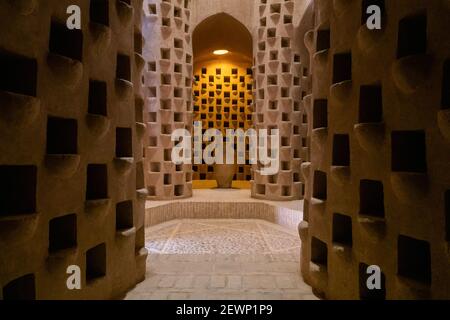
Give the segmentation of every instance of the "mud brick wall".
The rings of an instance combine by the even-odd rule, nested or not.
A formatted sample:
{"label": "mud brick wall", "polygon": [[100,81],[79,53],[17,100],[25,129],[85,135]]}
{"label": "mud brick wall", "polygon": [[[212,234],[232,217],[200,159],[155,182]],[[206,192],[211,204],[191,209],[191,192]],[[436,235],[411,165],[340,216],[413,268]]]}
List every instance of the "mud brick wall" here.
{"label": "mud brick wall", "polygon": [[[119,296],[144,276],[147,252],[144,247],[144,202],[145,196],[142,160],[143,117],[140,70],[144,67],[141,52],[140,19],[142,0],[119,1],[25,0],[23,1],[0,1],[0,26],[3,32],[0,41],[0,186],[0,299],[103,299]],[[79,265],[82,275],[82,290],[68,290],[66,286],[68,265]],[[71,4],[81,7],[82,30],[70,30],[66,27],[67,9]]]}

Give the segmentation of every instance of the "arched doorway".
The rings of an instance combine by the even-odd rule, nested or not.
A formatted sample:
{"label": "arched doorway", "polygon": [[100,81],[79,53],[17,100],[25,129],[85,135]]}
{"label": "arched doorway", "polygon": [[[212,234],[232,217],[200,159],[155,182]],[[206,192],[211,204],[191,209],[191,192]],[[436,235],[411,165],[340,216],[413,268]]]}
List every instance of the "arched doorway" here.
{"label": "arched doorway", "polygon": [[[253,46],[251,34],[243,24],[231,16],[225,13],[219,13],[204,20],[197,26],[193,33],[194,80],[193,84],[194,102],[194,121],[202,122],[202,130],[215,129],[220,130],[225,138],[227,129],[240,129],[247,130],[253,127],[252,115],[253,111],[253,79],[252,68]],[[216,186],[214,167],[203,162],[193,164],[193,188],[208,188]],[[251,172],[251,167],[248,163],[235,166],[232,186],[240,188],[250,188]],[[207,146],[204,142],[203,149]]]}

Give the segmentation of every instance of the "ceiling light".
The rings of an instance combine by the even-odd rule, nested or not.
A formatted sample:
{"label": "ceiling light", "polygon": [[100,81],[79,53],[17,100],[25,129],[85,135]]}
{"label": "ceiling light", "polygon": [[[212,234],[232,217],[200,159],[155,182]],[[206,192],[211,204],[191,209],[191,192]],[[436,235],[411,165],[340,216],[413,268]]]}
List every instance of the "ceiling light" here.
{"label": "ceiling light", "polygon": [[227,50],[221,49],[223,50],[216,50],[213,52],[215,56],[216,55],[224,55],[229,53],[229,51]]}

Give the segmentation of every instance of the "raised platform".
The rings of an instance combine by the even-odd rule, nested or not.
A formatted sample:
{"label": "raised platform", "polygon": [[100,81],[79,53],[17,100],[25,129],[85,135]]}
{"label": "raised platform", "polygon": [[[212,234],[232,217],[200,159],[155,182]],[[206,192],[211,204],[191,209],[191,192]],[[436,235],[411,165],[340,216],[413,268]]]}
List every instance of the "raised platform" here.
{"label": "raised platform", "polygon": [[203,190],[194,190],[193,198],[167,201],[147,201],[146,206],[146,227],[153,226],[168,221],[180,219],[260,219],[280,225],[293,230],[297,230],[298,224],[303,220],[303,201],[276,202],[256,199],[251,198],[250,190],[222,189],[207,189]]}

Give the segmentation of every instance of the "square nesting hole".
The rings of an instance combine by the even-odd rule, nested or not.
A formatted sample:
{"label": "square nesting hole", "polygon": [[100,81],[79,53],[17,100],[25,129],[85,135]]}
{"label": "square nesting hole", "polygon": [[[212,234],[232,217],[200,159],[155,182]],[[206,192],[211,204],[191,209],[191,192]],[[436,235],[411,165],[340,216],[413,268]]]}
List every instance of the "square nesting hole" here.
{"label": "square nesting hole", "polygon": [[311,262],[317,265],[327,268],[328,262],[328,249],[326,243],[315,237],[312,237],[311,242]]}
{"label": "square nesting hole", "polygon": [[117,55],[116,68],[116,78],[128,81],[131,81],[131,67],[130,60],[129,56],[123,54],[119,54]]}
{"label": "square nesting hole", "polygon": [[443,67],[442,84],[441,105],[441,109],[450,109],[450,59],[445,61]]}
{"label": "square nesting hole", "polygon": [[319,30],[317,31],[316,46],[316,51],[319,52],[324,50],[328,50],[330,47],[330,30]]}
{"label": "square nesting hole", "polygon": [[180,197],[184,195],[184,186],[182,185],[176,185],[174,188],[174,196],[176,197]]}
{"label": "square nesting hole", "polygon": [[413,55],[426,54],[427,50],[427,18],[426,14],[420,14],[418,15],[406,17],[400,20],[399,24],[398,33],[398,38],[397,57],[398,59],[409,56]]}
{"label": "square nesting hole", "polygon": [[87,283],[91,282],[95,280],[106,276],[106,244],[102,243],[90,249],[86,253],[86,268],[85,266],[86,274],[86,281]]}
{"label": "square nesting hole", "polygon": [[348,247],[352,247],[353,242],[352,231],[352,221],[351,217],[337,213],[333,214],[333,228],[332,232],[333,236],[333,243],[340,245],[343,245]]}
{"label": "square nesting hole", "polygon": [[116,205],[116,231],[121,231],[130,229],[134,227],[133,212],[133,201],[123,201],[125,202],[121,202]]}
{"label": "square nesting hole", "polygon": [[313,112],[313,129],[323,128],[327,128],[328,126],[328,101],[323,99],[319,99],[321,100],[316,100],[314,101]]}
{"label": "square nesting hole", "polygon": [[333,63],[333,84],[335,84],[350,80],[352,80],[352,57],[351,53],[343,53],[339,54],[335,54],[334,56]]}
{"label": "square nesting hole", "polygon": [[93,80],[90,80],[89,85],[88,109],[88,113],[96,115],[107,116],[107,86],[106,82]]}
{"label": "square nesting hole", "polygon": [[35,278],[35,274],[30,274],[23,276],[12,281],[11,281],[3,287],[3,300],[8,301],[30,301],[36,299]]}
{"label": "square nesting hole", "polygon": [[37,170],[37,167],[33,166],[10,166],[0,165],[0,216],[4,216],[30,214],[36,213]]}
{"label": "square nesting hole", "polygon": [[0,77],[0,90],[35,97],[37,88],[37,60],[10,53],[0,52],[0,70],[2,70]]}
{"label": "square nesting hole", "polygon": [[76,60],[81,62],[83,54],[83,35],[81,30],[76,29],[72,30],[68,29],[65,23],[60,23],[56,21],[52,21],[51,24],[50,31],[49,50],[51,53],[66,57],[71,59]]}
{"label": "square nesting hole", "polygon": [[369,85],[360,87],[359,112],[359,123],[377,123],[382,122],[383,114],[382,91],[382,87],[377,85]]}
{"label": "square nesting hole", "polygon": [[333,138],[333,154],[332,165],[335,166],[350,166],[350,144],[349,137],[348,135],[340,134],[336,134]]}
{"label": "square nesting hole", "polygon": [[449,243],[450,241],[450,190],[448,190],[445,192],[444,199],[444,205],[446,224],[445,222],[446,230],[446,239]]}
{"label": "square nesting hole", "polygon": [[72,154],[77,154],[78,144],[78,125],[76,119],[69,119],[53,117],[49,117],[47,123],[47,154],[51,155]]}
{"label": "square nesting hole", "polygon": [[91,0],[90,3],[90,21],[94,23],[100,24],[105,26],[109,26],[109,0]]}
{"label": "square nesting hole", "polygon": [[132,158],[133,156],[132,132],[131,128],[116,128],[116,157],[119,158]]}
{"label": "square nesting hole", "polygon": [[256,186],[256,191],[257,195],[265,195],[266,193],[266,189],[265,185],[261,184],[260,184]]}
{"label": "square nesting hole", "polygon": [[426,173],[427,169],[426,148],[426,139],[424,131],[392,131],[392,171],[397,172],[403,172]]}
{"label": "square nesting hole", "polygon": [[431,261],[430,244],[426,241],[415,239],[408,236],[400,235],[398,239],[398,275],[420,282],[427,284],[431,284]]}
{"label": "square nesting hole", "polygon": [[[384,273],[381,272],[381,278],[380,284],[381,288],[369,289],[368,282],[370,276],[373,275],[373,271],[369,270],[369,265],[360,262],[359,267],[359,295],[361,300],[386,300],[386,281]],[[369,283],[372,284],[372,279]]]}
{"label": "square nesting hole", "polygon": [[360,180],[360,214],[363,215],[376,217],[381,218],[385,218],[384,192],[383,184],[381,181],[369,180]]}
{"label": "square nesting hole", "polygon": [[315,171],[314,174],[313,197],[317,199],[325,201],[326,199],[327,201],[327,176],[325,172],[319,171]]}
{"label": "square nesting hole", "polygon": [[86,200],[93,200],[108,199],[108,181],[107,164],[90,164],[87,168],[86,193]]}
{"label": "square nesting hole", "polygon": [[172,183],[172,178],[171,174],[164,174],[164,185],[171,185]]}
{"label": "square nesting hole", "polygon": [[64,216],[52,219],[49,223],[49,252],[52,253],[61,250],[73,248],[77,246],[77,214],[70,214]]}

